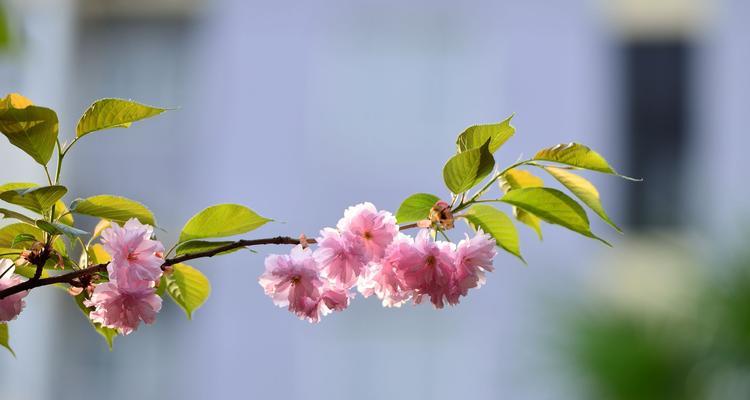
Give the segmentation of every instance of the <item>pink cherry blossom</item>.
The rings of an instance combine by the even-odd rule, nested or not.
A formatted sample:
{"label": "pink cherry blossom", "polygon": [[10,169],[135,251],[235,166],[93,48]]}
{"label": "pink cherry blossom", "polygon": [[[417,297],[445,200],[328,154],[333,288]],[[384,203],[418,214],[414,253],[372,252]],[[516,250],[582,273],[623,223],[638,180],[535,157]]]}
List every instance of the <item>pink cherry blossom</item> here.
{"label": "pink cherry blossom", "polygon": [[321,289],[320,294],[317,298],[309,297],[305,297],[297,315],[301,318],[305,319],[312,323],[316,323],[320,321],[321,317],[329,314],[335,311],[341,311],[347,308],[352,294],[345,289],[334,286],[326,285]]}
{"label": "pink cherry blossom", "polygon": [[93,322],[99,323],[106,327],[117,329],[119,333],[126,335],[136,330],[141,321],[150,324],[155,322],[156,314],[161,310],[162,300],[155,292],[155,288],[151,286],[136,286],[124,288],[118,286],[116,282],[106,282],[96,286],[90,300],[83,301],[86,306],[96,308],[88,315]]}
{"label": "pink cherry blossom", "polygon": [[266,271],[259,277],[259,284],[263,287],[265,292],[278,307],[287,307],[292,312],[301,317],[305,317],[312,313],[312,308],[317,307],[325,281],[320,275],[319,269],[314,259],[312,250],[299,245],[294,247],[289,255],[271,255],[266,258],[265,263]]}
{"label": "pink cherry blossom", "polygon": [[456,266],[451,289],[447,297],[448,302],[453,305],[458,304],[460,297],[467,295],[469,289],[482,286],[485,281],[485,271],[494,271],[492,260],[496,254],[495,241],[490,235],[484,234],[480,229],[474,237],[470,238],[467,234],[466,238],[460,241],[456,249],[455,260]]}
{"label": "pink cherry blossom", "polygon": [[406,287],[414,292],[414,302],[417,304],[421,303],[423,296],[429,296],[431,301],[436,308],[443,308],[445,299],[450,293],[455,270],[454,263],[454,257],[455,247],[452,243],[432,240],[429,230],[421,230],[415,239],[413,248],[415,253],[404,259],[397,265],[397,273]]}
{"label": "pink cherry blossom", "polygon": [[419,262],[419,255],[414,247],[414,241],[410,236],[399,234],[387,249],[383,258],[379,263],[370,263],[367,267],[366,273],[361,276],[358,282],[358,290],[366,297],[374,294],[381,300],[384,307],[399,307],[412,297],[413,291],[407,288],[398,275],[396,271],[400,267],[404,269],[411,265]]}
{"label": "pink cherry blossom", "polygon": [[345,211],[344,216],[338,223],[337,227],[342,234],[347,240],[351,240],[358,244],[363,250],[365,258],[365,262],[374,261],[379,261],[388,246],[393,240],[399,229],[395,218],[390,212],[384,211],[378,211],[372,203],[366,202],[350,207]]}
{"label": "pink cherry blossom", "polygon": [[321,237],[317,239],[318,247],[314,253],[315,261],[321,266],[321,270],[327,278],[332,280],[342,287],[350,288],[355,284],[357,279],[362,273],[365,267],[364,256],[364,252],[358,241],[348,240],[336,230],[331,228],[326,228],[321,231]]}
{"label": "pink cherry blossom", "polygon": [[120,287],[133,286],[142,286],[141,281],[157,281],[162,273],[161,266],[164,261],[162,255],[164,248],[161,242],[151,239],[153,227],[142,224],[134,218],[127,221],[122,228],[117,223],[112,223],[110,228],[104,230],[101,235],[103,247],[112,259],[108,266],[108,270],[111,281],[116,281]]}
{"label": "pink cherry blossom", "polygon": [[[6,297],[0,300],[0,323],[8,322],[15,319],[20,313],[25,306],[25,301],[22,299],[28,295],[28,291],[24,291]],[[6,259],[2,259],[0,262],[0,274],[3,274],[0,278],[0,291],[19,284],[23,281],[20,276],[14,274],[15,269],[13,261]]]}

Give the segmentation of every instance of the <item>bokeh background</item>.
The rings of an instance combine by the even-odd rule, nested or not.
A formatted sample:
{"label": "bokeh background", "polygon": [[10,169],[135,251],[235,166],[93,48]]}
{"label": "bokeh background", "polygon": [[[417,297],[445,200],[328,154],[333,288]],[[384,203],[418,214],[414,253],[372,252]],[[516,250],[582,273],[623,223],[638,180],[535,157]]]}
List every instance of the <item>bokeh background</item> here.
{"label": "bokeh background", "polygon": [[[548,146],[574,140],[593,146],[624,174],[646,178],[637,184],[605,176],[588,175],[599,187],[606,207],[627,233],[620,236],[592,217],[593,230],[614,244],[613,249],[549,225],[542,242],[520,225],[526,267],[509,255],[499,255],[487,285],[454,308],[436,311],[427,306],[383,310],[375,299],[354,301],[352,308],[312,326],[273,306],[256,283],[266,253],[279,249],[235,253],[219,259],[193,262],[213,281],[212,298],[188,322],[178,308],[167,301],[157,323],[116,341],[111,353],[67,296],[53,289],[34,291],[22,316],[9,325],[17,358],[0,353],[0,396],[3,400],[272,398],[357,399],[745,399],[750,398],[750,264],[746,249],[749,186],[746,170],[750,100],[750,3],[744,0],[409,1],[91,0],[8,0],[0,2],[0,92],[19,92],[59,112],[62,138],[71,138],[77,118],[94,98],[121,97],[178,109],[128,128],[89,136],[72,151],[62,176],[74,199],[107,192],[141,200],[157,214],[164,242],[172,242],[188,217],[209,204],[238,201],[275,220],[254,235],[314,233],[335,223],[347,206],[367,200],[392,211],[412,192],[444,193],[441,166],[453,152],[455,136],[472,123],[499,121],[514,112],[517,135],[496,154],[503,165]],[[43,181],[43,173],[26,155],[5,143],[0,146],[0,181]]]}

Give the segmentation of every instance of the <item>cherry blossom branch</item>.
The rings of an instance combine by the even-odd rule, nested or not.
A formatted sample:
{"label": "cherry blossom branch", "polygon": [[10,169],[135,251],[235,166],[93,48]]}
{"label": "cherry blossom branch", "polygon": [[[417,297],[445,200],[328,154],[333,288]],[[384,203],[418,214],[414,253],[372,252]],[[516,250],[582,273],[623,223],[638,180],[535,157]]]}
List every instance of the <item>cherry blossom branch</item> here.
{"label": "cherry blossom branch", "polygon": [[[11,295],[39,287],[62,283],[67,283],[69,284],[77,279],[105,272],[107,267],[108,263],[97,264],[83,269],[51,277],[43,278],[36,275],[41,275],[41,269],[38,264],[44,265],[46,261],[46,257],[41,257],[37,263],[37,272],[34,277],[19,284],[0,291],[0,300]],[[248,247],[262,245],[297,245],[301,243],[300,239],[284,236],[276,236],[278,237],[247,240],[240,240],[232,242],[220,247],[200,252],[185,254],[177,257],[165,259],[161,267],[164,268],[187,261],[200,258],[209,258],[231,250]],[[410,229],[417,227],[417,223],[400,226],[400,230]],[[306,239],[305,242],[309,244],[316,243],[315,239]]]}

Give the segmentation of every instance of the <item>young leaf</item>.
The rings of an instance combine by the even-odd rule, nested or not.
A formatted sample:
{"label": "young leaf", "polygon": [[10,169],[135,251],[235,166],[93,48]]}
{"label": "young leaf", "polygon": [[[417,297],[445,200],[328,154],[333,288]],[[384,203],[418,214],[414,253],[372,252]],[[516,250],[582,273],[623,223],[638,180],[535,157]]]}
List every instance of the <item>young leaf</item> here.
{"label": "young leaf", "polygon": [[0,345],[4,347],[11,352],[11,353],[15,358],[15,353],[10,346],[9,341],[9,332],[7,323],[0,323]]}
{"label": "young leaf", "polygon": [[[74,222],[73,218],[64,202],[61,199],[54,203],[55,209],[55,215],[60,217],[59,222],[72,226]],[[7,191],[14,190],[35,188],[39,186],[35,183],[23,182],[17,182],[13,183],[8,183],[0,186],[0,193]],[[12,218],[15,218],[27,223],[34,225],[34,219],[30,218],[27,220],[20,217],[22,215],[6,209],[0,209],[0,214],[5,213],[7,217],[11,217],[12,212]],[[34,211],[36,212],[41,214],[39,211]]]}
{"label": "young leaf", "polygon": [[55,222],[53,223],[43,220],[36,220],[36,226],[40,229],[52,235],[64,235],[68,237],[73,240],[78,236],[87,235],[88,232],[63,224]]}
{"label": "young leaf", "polygon": [[396,213],[396,218],[399,224],[414,222],[429,218],[430,209],[441,199],[434,195],[425,193],[418,193],[410,196],[403,201]]}
{"label": "young leaf", "polygon": [[23,243],[26,242],[36,242],[37,240],[34,236],[28,233],[19,233],[13,240],[11,244],[11,247],[15,248],[17,244]]}
{"label": "young leaf", "polygon": [[479,125],[475,125],[468,128],[458,136],[457,141],[458,152],[462,152],[482,146],[488,140],[490,140],[489,151],[493,153],[515,134],[515,128],[511,124],[512,115],[500,123]]}
{"label": "young leaf", "polygon": [[186,264],[174,264],[172,273],[165,275],[166,289],[170,296],[186,313],[188,319],[192,319],[192,313],[203,304],[210,294],[211,288],[208,279],[198,270]]}
{"label": "young leaf", "polygon": [[520,252],[520,244],[517,231],[512,221],[506,214],[491,206],[479,204],[471,207],[464,215],[472,227],[476,230],[480,228],[486,233],[491,235],[496,241],[497,245],[525,262]]}
{"label": "young leaf", "polygon": [[[540,187],[544,184],[543,180],[527,171],[518,169],[512,169],[501,175],[500,186],[505,194],[509,191],[526,187]],[[530,227],[536,232],[540,240],[542,240],[541,222],[538,217],[526,211],[513,206],[513,213],[516,219]]]}
{"label": "young leaf", "polygon": [[619,232],[622,232],[618,226],[614,223],[606,213],[601,203],[599,193],[595,186],[591,182],[580,176],[561,168],[546,166],[544,169],[579,198],[582,202],[588,206],[601,218]]}
{"label": "young leaf", "polygon": [[533,160],[549,161],[595,171],[615,175],[619,175],[608,163],[601,155],[584,145],[576,143],[571,143],[567,144],[559,144],[555,146],[541,150],[534,156]]}
{"label": "young leaf", "polygon": [[81,137],[92,132],[112,128],[128,128],[133,122],[154,116],[163,113],[167,109],[153,107],[128,100],[112,98],[107,98],[96,101],[84,112],[79,121],[76,130],[77,137]]}
{"label": "young leaf", "polygon": [[458,194],[466,191],[473,187],[484,179],[492,170],[494,166],[494,159],[489,149],[490,140],[487,140],[484,144],[477,148],[470,149],[455,155],[445,165],[443,171],[443,175],[446,186],[454,193]]}
{"label": "young leaf", "polygon": [[101,326],[101,324],[93,322],[89,317],[91,309],[87,307],[83,303],[85,299],[83,292],[75,297],[75,301],[79,308],[85,316],[93,328],[104,338],[107,343],[110,352],[113,348],[113,343],[115,338],[118,334],[117,330]]}
{"label": "young leaf", "polygon": [[213,238],[230,236],[245,233],[253,230],[272,220],[261,216],[245,206],[234,204],[221,204],[208,207],[192,217],[184,226],[179,238],[180,243],[196,239]]}
{"label": "young leaf", "polygon": [[[1,227],[0,228],[0,247],[5,248],[11,248],[14,239],[21,234],[27,234],[34,237],[38,241],[44,241],[44,236],[43,231],[39,229],[35,226],[23,223],[16,223]],[[57,238],[53,243],[53,248],[62,255],[67,256],[67,250],[64,242],[61,238]]]}
{"label": "young leaf", "polygon": [[[193,240],[182,243],[176,247],[175,252],[177,256],[188,254],[192,254],[200,252],[209,251],[234,243],[231,241],[209,241]],[[222,252],[216,255],[223,255],[232,253],[243,249],[240,247]]]}
{"label": "young leaf", "polygon": [[77,199],[71,203],[71,208],[73,212],[80,214],[97,217],[122,224],[132,218],[138,219],[142,224],[155,225],[155,219],[153,214],[147,207],[140,203],[130,199],[123,197],[111,195],[98,195],[82,199]]}
{"label": "young leaf", "polygon": [[41,165],[46,165],[49,161],[54,149],[58,134],[58,118],[55,112],[51,109],[32,105],[30,100],[18,94],[10,94],[0,101],[0,130],[8,139],[11,143],[25,152]]}
{"label": "young leaf", "polygon": [[562,192],[551,188],[532,187],[508,191],[500,200],[518,207],[539,217],[548,223],[560,225],[585,236],[599,240],[608,245],[610,244],[595,235],[590,231],[589,221],[585,211],[577,202]]}
{"label": "young leaf", "polygon": [[66,187],[58,185],[37,187],[22,189],[8,190],[0,193],[0,199],[12,204],[15,204],[41,214],[45,213],[61,198],[68,192]]}
{"label": "young leaf", "polygon": [[2,214],[3,218],[12,218],[31,225],[35,225],[35,220],[27,216],[17,212],[3,208],[0,208],[0,214]]}
{"label": "young leaf", "polygon": [[88,256],[90,264],[102,264],[107,263],[111,260],[111,256],[106,252],[101,244],[97,243],[90,247],[88,251]]}

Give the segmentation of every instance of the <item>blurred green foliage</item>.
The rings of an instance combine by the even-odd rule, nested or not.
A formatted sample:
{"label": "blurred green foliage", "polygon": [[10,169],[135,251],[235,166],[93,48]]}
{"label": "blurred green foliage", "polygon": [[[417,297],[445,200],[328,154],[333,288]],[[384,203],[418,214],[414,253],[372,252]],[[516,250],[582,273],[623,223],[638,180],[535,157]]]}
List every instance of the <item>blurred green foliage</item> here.
{"label": "blurred green foliage", "polygon": [[750,399],[750,255],[746,254],[725,265],[711,265],[712,277],[699,280],[698,294],[683,302],[685,312],[659,316],[649,309],[638,311],[613,305],[601,306],[602,302],[592,301],[601,305],[596,308],[586,306],[565,313],[564,333],[565,337],[564,356],[572,365],[589,398],[616,400],[657,400],[682,399],[693,400],[716,399]]}

